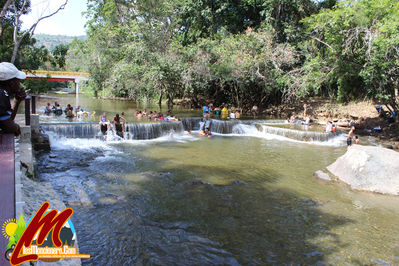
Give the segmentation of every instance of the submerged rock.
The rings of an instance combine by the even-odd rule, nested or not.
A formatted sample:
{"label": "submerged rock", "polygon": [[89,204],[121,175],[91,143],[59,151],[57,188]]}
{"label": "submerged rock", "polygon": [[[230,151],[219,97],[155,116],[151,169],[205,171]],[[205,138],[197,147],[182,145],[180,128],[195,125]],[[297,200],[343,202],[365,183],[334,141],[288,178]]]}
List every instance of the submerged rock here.
{"label": "submerged rock", "polygon": [[331,177],[326,173],[320,170],[318,172],[317,170],[314,174],[318,179],[326,181],[332,181]]}
{"label": "submerged rock", "polygon": [[354,146],[349,147],[346,153],[337,159],[334,163],[327,167],[330,172],[344,182],[350,185],[354,189],[381,193],[395,195],[399,195],[399,153],[385,148],[370,146],[352,145]]}

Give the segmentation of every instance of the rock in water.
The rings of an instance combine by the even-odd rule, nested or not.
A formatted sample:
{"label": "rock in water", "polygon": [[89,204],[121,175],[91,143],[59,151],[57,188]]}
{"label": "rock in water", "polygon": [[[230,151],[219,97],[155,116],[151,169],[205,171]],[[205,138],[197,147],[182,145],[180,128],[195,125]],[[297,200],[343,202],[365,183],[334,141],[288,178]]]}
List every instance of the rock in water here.
{"label": "rock in water", "polygon": [[332,181],[332,180],[328,174],[324,172],[319,170],[320,171],[316,171],[314,174],[317,178],[325,181]]}
{"label": "rock in water", "polygon": [[327,167],[327,170],[344,182],[350,185],[354,189],[381,193],[395,195],[399,195],[399,153],[385,148],[370,146],[352,145],[354,146],[349,147],[346,153],[337,159],[334,163]]}

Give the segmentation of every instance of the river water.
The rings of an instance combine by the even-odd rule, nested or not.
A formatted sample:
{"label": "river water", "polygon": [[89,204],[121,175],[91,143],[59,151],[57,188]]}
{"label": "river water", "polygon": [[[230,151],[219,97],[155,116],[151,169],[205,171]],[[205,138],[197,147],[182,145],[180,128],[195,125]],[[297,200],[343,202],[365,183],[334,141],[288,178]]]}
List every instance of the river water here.
{"label": "river water", "polygon": [[[313,172],[324,168],[345,152],[344,139],[339,137],[327,142],[301,142],[258,132],[255,126],[241,125],[245,130],[234,131],[230,134],[217,134],[212,139],[201,137],[194,131],[191,135],[184,131],[165,132],[164,136],[147,140],[103,140],[95,137],[81,138],[64,136],[55,130],[48,130],[51,140],[52,152],[40,154],[38,161],[39,180],[50,181],[66,205],[74,210],[73,221],[77,231],[80,253],[92,255],[91,259],[81,261],[85,265],[127,265],[140,264],[163,265],[253,265],[278,264],[380,264],[387,265],[399,263],[399,198],[353,191],[343,184],[322,182],[313,177]],[[115,104],[112,111],[119,112],[128,108]]]}

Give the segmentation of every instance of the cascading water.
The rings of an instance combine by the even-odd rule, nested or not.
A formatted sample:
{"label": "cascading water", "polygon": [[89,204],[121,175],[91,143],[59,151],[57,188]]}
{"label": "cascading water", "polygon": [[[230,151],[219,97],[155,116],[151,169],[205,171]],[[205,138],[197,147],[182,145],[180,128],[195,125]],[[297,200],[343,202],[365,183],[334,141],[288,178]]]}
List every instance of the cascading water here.
{"label": "cascading water", "polygon": [[196,130],[200,130],[200,124],[202,120],[202,118],[194,118],[190,117],[188,118],[182,118],[180,119],[183,125],[185,131],[191,130],[190,131]]}
{"label": "cascading water", "polygon": [[257,129],[261,132],[264,133],[277,135],[286,137],[292,139],[302,141],[327,141],[331,138],[335,137],[336,135],[332,133],[319,132],[305,131],[296,130],[284,128],[276,127],[269,126],[265,124],[256,124]]}
{"label": "cascading water", "polygon": [[[174,133],[183,133],[184,130],[189,131],[202,130],[206,127],[210,128],[211,132],[224,135],[231,134],[237,135],[258,136],[263,133],[281,136],[295,140],[302,141],[312,141],[325,142],[336,136],[336,134],[320,132],[303,131],[277,127],[269,125],[281,124],[285,121],[279,120],[270,120],[266,121],[250,120],[222,120],[210,119],[206,120],[202,118],[182,118],[181,121],[173,122],[139,123],[129,123],[126,125],[124,138],[128,140],[132,139],[139,140],[153,139]],[[79,123],[42,123],[41,126],[45,132],[53,132],[56,136],[60,136],[68,138],[95,138],[100,135],[99,128],[97,123],[91,123],[81,122]],[[116,135],[111,129],[109,135],[110,137]]]}
{"label": "cascading water", "polygon": [[[171,133],[182,133],[184,129],[181,122],[161,122],[159,123],[127,123],[125,130],[125,139],[137,139],[141,140],[158,138],[162,136],[167,135]],[[42,129],[46,132],[52,132],[59,136],[70,138],[94,138],[100,134],[99,127],[97,123],[42,123],[41,125]],[[111,135],[114,132],[110,131]]]}

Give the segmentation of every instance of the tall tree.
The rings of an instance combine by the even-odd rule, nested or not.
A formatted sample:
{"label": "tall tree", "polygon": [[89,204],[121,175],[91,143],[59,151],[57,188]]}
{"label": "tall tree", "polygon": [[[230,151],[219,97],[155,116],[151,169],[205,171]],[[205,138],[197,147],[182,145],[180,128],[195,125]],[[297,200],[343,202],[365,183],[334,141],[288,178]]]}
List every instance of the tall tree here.
{"label": "tall tree", "polygon": [[18,6],[19,2],[13,0],[11,5],[15,14],[14,21],[13,40],[14,42],[12,56],[10,62],[14,63],[16,59],[18,51],[22,42],[26,36],[32,36],[39,22],[54,15],[64,8],[68,2],[68,0],[66,0],[63,4],[58,7],[58,9],[47,15],[40,17],[36,22],[31,25],[29,29],[24,31],[20,32],[21,22],[20,20],[21,16],[29,12],[30,4],[30,0],[24,0],[21,6]]}

